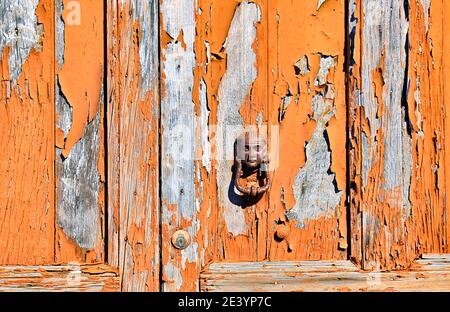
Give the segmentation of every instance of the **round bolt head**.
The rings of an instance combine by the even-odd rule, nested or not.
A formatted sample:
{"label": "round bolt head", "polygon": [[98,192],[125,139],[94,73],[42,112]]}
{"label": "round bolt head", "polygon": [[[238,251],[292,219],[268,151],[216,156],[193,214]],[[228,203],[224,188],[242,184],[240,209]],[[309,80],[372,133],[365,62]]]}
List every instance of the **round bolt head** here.
{"label": "round bolt head", "polygon": [[287,226],[283,224],[281,224],[276,227],[276,229],[275,234],[277,238],[281,240],[285,239],[288,235],[289,234],[289,230]]}
{"label": "round bolt head", "polygon": [[183,250],[187,248],[190,244],[191,238],[190,240],[190,236],[188,232],[184,230],[177,230],[172,236],[172,243],[175,248],[179,250]]}

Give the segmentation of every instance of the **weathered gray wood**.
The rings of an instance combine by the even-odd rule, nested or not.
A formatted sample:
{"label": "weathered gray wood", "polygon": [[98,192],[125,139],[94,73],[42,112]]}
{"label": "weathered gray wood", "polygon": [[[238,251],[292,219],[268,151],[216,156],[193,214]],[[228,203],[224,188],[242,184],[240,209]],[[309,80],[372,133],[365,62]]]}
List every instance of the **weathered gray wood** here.
{"label": "weathered gray wood", "polygon": [[[326,128],[329,121],[336,113],[336,108],[333,103],[334,95],[332,91],[332,95],[328,95],[320,93],[313,97],[312,104],[312,108],[314,113],[312,117],[317,123],[317,127],[306,147],[306,164],[297,174],[293,187],[296,203],[292,209],[288,211],[287,215],[290,220],[296,220],[298,228],[303,228],[308,220],[313,220],[323,216],[331,216],[336,213],[336,210],[340,203],[343,195],[343,191],[336,191],[335,186],[335,174],[331,173],[331,154],[329,144],[326,138]],[[319,74],[315,80],[315,84],[324,86],[327,82],[327,77],[330,69],[336,65],[336,59],[330,56],[328,57],[321,57]]]}
{"label": "weathered gray wood", "polygon": [[[361,247],[361,264],[367,269],[386,268],[391,269],[408,267],[414,255],[408,253],[406,240],[405,223],[411,214],[411,198],[410,193],[413,165],[412,137],[410,131],[407,99],[408,81],[409,30],[408,1],[385,0],[381,1],[365,0],[360,2],[351,0],[349,4],[350,14],[350,51],[349,74],[353,80],[350,80],[350,107],[351,128],[350,139],[354,145],[350,151],[351,179],[355,182],[351,191],[352,209],[352,237],[360,241],[353,240],[352,249],[355,257],[359,259],[358,251]],[[356,232],[361,232],[361,238]]]}
{"label": "weathered gray wood", "polygon": [[[59,82],[57,74],[56,97],[56,126],[62,137],[58,138],[56,156],[57,188],[57,202],[56,206],[57,216],[57,225],[62,229],[69,239],[73,240],[80,248],[89,250],[97,247],[100,235],[102,210],[99,206],[100,187],[102,183],[99,170],[99,159],[102,144],[101,135],[103,124],[101,118],[101,114],[103,102],[103,91],[100,97],[99,110],[85,128],[82,136],[79,140],[71,149],[69,155],[64,155],[65,143],[71,129],[74,125],[73,111],[78,103],[69,103]],[[63,0],[57,0],[55,4],[56,36],[55,50],[58,72],[65,66],[65,24],[62,16],[64,8]],[[90,47],[94,49],[98,47]]]}
{"label": "weathered gray wood", "polygon": [[109,263],[119,266],[123,291],[159,291],[159,281],[160,254],[159,237],[159,177],[158,173],[159,143],[158,123],[159,115],[159,16],[157,0],[109,0],[107,12],[108,18],[108,105],[107,109],[108,129],[108,220],[108,255]]}
{"label": "weathered gray wood", "polygon": [[104,265],[85,265],[81,266],[75,265],[63,265],[59,266],[14,266],[0,267],[0,292],[85,292],[120,291],[120,280],[118,270]]}
{"label": "weathered gray wood", "polygon": [[40,39],[43,30],[42,25],[38,26],[37,17],[35,13],[36,8],[39,2],[38,0],[25,0],[21,1],[11,0],[4,0],[0,2],[0,16],[2,17],[0,27],[0,59],[6,46],[11,49],[9,55],[9,64],[11,80],[16,83],[22,71],[22,67],[29,55],[32,49],[42,49]]}
{"label": "weathered gray wood", "polygon": [[[441,26],[446,18],[440,1],[420,1],[370,0],[358,1],[350,0],[349,5],[350,20],[349,49],[350,57],[349,66],[349,124],[351,147],[349,152],[352,225],[352,252],[355,259],[362,255],[361,263],[365,269],[394,269],[408,268],[413,260],[421,253],[436,252],[446,252],[448,232],[446,223],[445,186],[445,109],[443,89],[441,83],[445,71],[442,65],[445,58],[445,40]],[[429,22],[432,15],[434,22]]]}
{"label": "weathered gray wood", "polygon": [[[81,248],[90,249],[95,247],[98,238],[99,206],[99,201],[100,179],[98,169],[99,153],[101,141],[100,140],[100,114],[97,114],[93,121],[86,128],[82,139],[76,144],[67,158],[63,158],[61,154],[62,150],[57,148],[56,166],[59,178],[57,192],[57,223],[64,231],[69,238],[74,240]],[[57,127],[62,130],[67,134],[70,129],[71,123],[71,109],[65,98],[61,95],[59,86],[56,88],[57,96],[56,100],[57,114]]]}
{"label": "weathered gray wood", "polygon": [[[194,83],[195,56],[194,51],[195,29],[195,18],[194,11],[196,1],[192,0],[179,1],[173,0],[163,0],[160,6],[162,22],[161,34],[167,34],[171,39],[161,50],[163,60],[162,67],[164,78],[162,82],[164,92],[161,99],[161,130],[162,134],[161,177],[162,186],[161,193],[162,205],[161,209],[162,217],[162,268],[163,272],[162,291],[178,291],[185,288],[187,283],[191,283],[192,279],[183,282],[184,277],[197,274],[198,248],[196,237],[198,226],[196,221],[195,184],[195,131],[197,122],[195,116],[192,94]],[[171,236],[179,227],[185,230],[191,235],[191,243],[186,250],[175,250],[171,244]],[[199,286],[191,284],[192,290],[196,290]],[[187,264],[193,271],[188,273]],[[181,35],[183,40],[177,40]]]}
{"label": "weathered gray wood", "polygon": [[440,259],[425,257],[417,261],[409,271],[387,272],[368,272],[360,271],[349,261],[309,261],[253,263],[219,263],[211,265],[200,275],[201,291],[247,292],[256,291],[310,291],[314,292],[331,291],[450,291],[450,255],[443,255]]}
{"label": "weathered gray wood", "polygon": [[250,91],[257,76],[256,59],[256,54],[252,46],[256,38],[256,25],[261,19],[261,9],[256,3],[242,2],[237,6],[229,29],[227,38],[224,48],[227,54],[227,69],[221,81],[219,89],[219,106],[217,116],[217,135],[216,139],[218,168],[217,169],[218,200],[223,210],[223,215],[228,232],[235,236],[247,234],[249,226],[246,222],[245,213],[242,207],[246,204],[240,196],[229,196],[230,188],[229,181],[232,181],[232,168],[234,161],[234,142],[244,129],[244,120],[240,113],[240,109]]}

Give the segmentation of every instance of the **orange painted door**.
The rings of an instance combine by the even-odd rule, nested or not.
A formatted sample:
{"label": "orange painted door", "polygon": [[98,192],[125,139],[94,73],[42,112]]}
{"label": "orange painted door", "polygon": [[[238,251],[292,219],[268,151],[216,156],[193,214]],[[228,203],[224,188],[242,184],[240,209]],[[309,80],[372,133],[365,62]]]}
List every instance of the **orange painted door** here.
{"label": "orange painted door", "polygon": [[[162,0],[160,5],[161,21],[161,153],[162,286],[164,291],[199,290],[199,273],[210,263],[282,261],[295,260],[345,260],[349,254],[346,199],[347,190],[346,123],[346,2],[340,0],[318,1],[286,1],[268,0],[248,1],[190,0],[184,1]],[[270,189],[260,197],[247,197],[237,190],[235,183],[237,164],[234,160],[235,139],[249,128],[259,132],[266,140],[269,157]],[[191,241],[186,249],[178,250],[173,246],[172,235],[182,229]],[[252,176],[239,182],[250,187]]]}
{"label": "orange painted door", "polygon": [[[448,60],[448,42],[444,35],[450,14],[446,1],[351,0],[287,1],[269,0],[247,1],[190,0],[184,1],[160,0],[161,118],[161,267],[163,291],[227,290],[376,290],[417,288],[417,271],[423,276],[422,285],[449,285],[444,274],[440,275],[433,268],[448,268],[448,243],[449,235],[446,156],[447,106],[445,77]],[[258,131],[266,140],[269,157],[270,188],[260,196],[247,196],[237,188],[238,184],[248,187],[265,184],[252,175],[241,178],[234,155],[236,140],[246,130]],[[396,270],[398,279],[388,274]]]}
{"label": "orange painted door", "polygon": [[[0,253],[0,290],[152,291],[277,290],[400,290],[440,287],[448,288],[450,224],[447,142],[449,137],[448,98],[449,44],[450,4],[443,0],[414,1],[384,0],[105,0],[1,0],[0,5]],[[259,144],[238,141],[245,132],[258,133]],[[235,158],[245,151],[259,156],[260,164]]]}
{"label": "orange painted door", "polygon": [[[0,200],[0,207],[2,216],[0,230],[1,265],[36,265],[77,261],[81,263],[98,263],[104,261],[105,215],[104,123],[104,108],[103,86],[104,80],[103,41],[104,6],[96,1],[85,1],[81,7],[70,1],[3,1],[1,9],[2,17],[1,66],[2,70],[1,137],[2,154],[0,168],[2,194]],[[88,35],[83,27],[91,29]]]}
{"label": "orange painted door", "polygon": [[0,188],[0,290],[111,291],[154,291],[159,289],[158,156],[158,25],[156,0],[143,5],[141,1],[55,0],[33,0],[19,1],[5,0],[0,3],[0,66],[1,70],[0,115]]}

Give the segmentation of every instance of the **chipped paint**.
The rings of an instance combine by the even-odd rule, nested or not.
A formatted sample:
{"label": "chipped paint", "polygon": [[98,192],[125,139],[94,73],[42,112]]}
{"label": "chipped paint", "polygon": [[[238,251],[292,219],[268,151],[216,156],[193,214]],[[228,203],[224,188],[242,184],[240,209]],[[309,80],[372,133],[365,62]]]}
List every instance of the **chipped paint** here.
{"label": "chipped paint", "polygon": [[200,83],[200,119],[199,121],[201,133],[202,159],[202,164],[206,169],[209,174],[211,171],[211,144],[209,138],[209,121],[210,109],[208,105],[207,90],[207,86],[203,78]]}
{"label": "chipped paint", "polygon": [[324,99],[323,95],[318,94],[314,97],[312,103],[313,112],[314,112],[313,118],[317,123],[317,127],[313,134],[311,139],[306,146],[306,164],[299,172],[294,181],[293,189],[296,202],[294,206],[287,213],[288,219],[297,221],[296,227],[303,228],[308,220],[313,220],[323,216],[332,216],[335,212],[340,202],[344,191],[336,191],[335,186],[335,175],[329,173],[331,164],[331,155],[326,137],[326,125],[335,114],[335,109],[332,101]]}
{"label": "chipped paint", "polygon": [[296,73],[302,76],[306,76],[310,71],[308,59],[309,58],[305,55],[297,61],[294,65],[294,66]]}
{"label": "chipped paint", "polygon": [[[58,245],[56,258],[60,261],[76,260],[97,262],[102,260],[103,252],[102,232],[103,228],[103,184],[101,180],[103,175],[103,124],[102,120],[103,86],[103,4],[96,5],[94,1],[88,1],[81,6],[81,15],[84,12],[82,25],[72,25],[65,22],[68,17],[70,7],[68,1],[57,1],[55,11],[56,28],[58,32],[56,38],[55,55],[58,66],[56,93],[56,125],[60,138],[57,145],[56,158],[57,182],[56,193],[57,205],[56,222],[58,226],[57,237]],[[82,36],[82,26],[91,27],[93,31],[91,36]],[[88,250],[92,251],[90,255],[85,254]],[[78,77],[83,77],[82,82]]]}
{"label": "chipped paint", "polygon": [[[81,138],[88,123],[92,122],[99,110],[100,97],[102,92],[103,70],[103,64],[102,60],[104,55],[103,46],[103,19],[93,14],[89,14],[86,12],[95,12],[103,9],[103,4],[93,0],[86,0],[81,7],[81,13],[83,16],[83,27],[76,25],[67,25],[64,29],[64,40],[65,44],[64,55],[64,62],[58,74],[58,79],[61,89],[68,103],[72,108],[72,125],[70,130],[67,135],[62,153],[62,157],[68,157],[73,147]],[[63,20],[68,13],[66,6],[69,0],[64,0]],[[86,32],[84,27],[92,29],[94,31]]]}
{"label": "chipped paint", "polygon": [[[204,264],[223,261],[282,261],[300,259],[346,259],[350,253],[364,269],[389,270],[409,267],[410,261],[425,252],[448,252],[449,230],[444,218],[448,214],[446,136],[448,129],[445,100],[448,45],[445,40],[447,5],[439,1],[349,0],[349,64],[344,63],[345,2],[338,0],[302,1],[193,1],[166,0],[161,3],[161,56],[159,52],[158,1],[108,1],[118,9],[105,11],[118,24],[108,24],[109,57],[107,93],[108,116],[104,116],[102,91],[106,82],[99,60],[103,59],[103,48],[91,54],[91,44],[76,51],[76,29],[64,22],[64,0],[3,1],[0,10],[7,11],[6,2],[25,9],[29,24],[36,28],[30,32],[33,41],[36,30],[40,40],[23,46],[29,30],[1,37],[2,62],[0,130],[7,157],[0,162],[1,190],[0,214],[8,222],[0,222],[0,263],[42,263],[74,261],[102,262],[107,247],[109,262],[119,268],[123,291],[158,290],[161,275],[164,290],[198,290],[198,275]],[[231,178],[232,160],[214,159],[215,154],[227,154],[236,133],[227,133],[219,151],[215,149],[213,124],[231,121],[239,129],[256,123],[261,129],[266,123],[279,125],[280,164],[273,176],[274,186],[258,204],[242,208],[242,201],[228,195],[234,191],[222,180]],[[165,172],[172,180],[161,187],[171,195],[163,198],[163,224],[158,224],[159,138],[158,127],[160,83],[163,107],[162,129]],[[175,251],[165,239],[177,228],[186,229],[194,240],[184,251]],[[108,117],[108,194],[103,193],[103,121]],[[101,30],[86,32],[88,21],[77,35],[88,42],[105,42]],[[102,199],[108,195],[108,246],[102,245],[104,236]],[[92,70],[86,82],[68,69],[78,62],[80,69]],[[290,230],[282,242],[274,238],[274,230],[281,224]],[[188,145],[188,152],[167,157],[179,147],[172,141]],[[2,22],[12,15],[2,15],[1,34],[12,29]],[[162,266],[160,262],[159,230],[162,235]],[[350,97],[350,109],[346,112],[345,93]],[[346,91],[345,69],[349,71],[349,85]],[[188,125],[177,133],[178,121]],[[163,63],[159,74],[159,55]],[[345,156],[351,157],[346,168]],[[52,141],[57,145],[56,158]],[[81,51],[90,55],[76,56]],[[346,250],[351,239],[351,250]]]}
{"label": "chipped paint", "polygon": [[[355,175],[352,191],[352,233],[352,248],[356,251],[363,240],[361,266],[367,270],[379,268],[389,270],[409,267],[414,259],[427,252],[438,253],[442,251],[442,242],[447,241],[443,234],[444,196],[442,192],[444,185],[443,161],[445,157],[442,148],[445,123],[445,114],[441,99],[443,95],[440,85],[445,50],[439,42],[443,41],[442,27],[443,16],[442,4],[434,1],[368,1],[354,3],[354,20],[358,19],[361,12],[362,24],[356,24],[354,40],[354,68],[362,68],[360,72],[353,70],[350,79],[353,83],[350,101],[351,106],[351,138],[353,146],[350,154],[352,166],[350,172]],[[357,103],[362,104],[362,110],[358,109]],[[356,92],[359,88],[362,84],[361,93]],[[362,102],[357,98],[362,95]],[[359,172],[362,178],[359,182]]]}
{"label": "chipped paint", "polygon": [[421,0],[422,5],[423,9],[423,13],[425,20],[425,27],[427,33],[429,29],[429,16],[430,12],[431,0]]}
{"label": "chipped paint", "polygon": [[[317,13],[317,1],[301,1],[293,4],[285,1],[269,2],[269,87],[272,91],[269,99],[269,123],[279,124],[279,162],[274,174],[270,193],[268,223],[268,260],[273,261],[280,261],[300,259],[347,259],[347,209],[345,204],[347,180],[346,151],[346,117],[347,111],[345,93],[345,31],[346,3],[341,1],[327,0]],[[276,230],[279,224],[283,224],[289,228],[289,235],[281,241],[277,239]],[[314,110],[319,110],[318,101],[329,111],[322,116]],[[301,40],[298,40],[298,33],[294,29],[301,29]],[[322,196],[322,186],[326,194]],[[287,100],[291,103],[286,107]]]}
{"label": "chipped paint", "polygon": [[336,65],[336,60],[334,56],[321,56],[320,61],[320,68],[316,78],[314,82],[315,87],[325,85],[327,82],[327,77],[329,73],[330,69]]}
{"label": "chipped paint", "polygon": [[[197,230],[196,182],[195,162],[197,149],[195,131],[198,126],[198,119],[196,115],[193,95],[194,85],[194,70],[196,66],[196,57],[194,49],[195,37],[195,14],[196,2],[192,0],[183,1],[173,0],[163,0],[160,5],[162,32],[165,38],[162,44],[162,80],[161,117],[162,136],[161,175],[162,218],[163,252],[162,258],[164,274],[162,285],[162,291],[179,291],[183,288],[195,290],[197,281],[193,280],[182,281],[184,278],[196,273],[198,257]],[[186,250],[181,251],[181,256],[169,242],[165,242],[164,237],[170,237],[178,228],[182,228],[190,233],[192,242]]]}
{"label": "chipped paint", "polygon": [[325,2],[327,0],[318,0],[317,8],[317,12]]}
{"label": "chipped paint", "polygon": [[155,84],[157,79],[157,71],[153,70],[158,65],[158,61],[152,47],[158,46],[159,39],[157,35],[155,35],[158,31],[158,25],[157,0],[144,1],[140,0],[131,0],[129,3],[129,8],[133,13],[134,20],[139,22],[139,57],[140,64],[141,86],[140,88],[141,92],[141,101],[145,98],[146,94],[150,91]]}
{"label": "chipped paint", "polygon": [[[86,127],[81,140],[76,143],[70,156],[63,161],[61,157],[61,149],[58,150],[59,157],[57,162],[59,175],[57,199],[58,197],[57,221],[58,225],[62,228],[69,238],[75,241],[81,248],[90,249],[95,247],[98,238],[99,218],[99,201],[100,181],[98,168],[100,139],[100,114],[97,114],[93,121]],[[66,135],[72,125],[70,107],[64,98],[58,97],[57,107],[58,118],[57,125]]]}
{"label": "chipped paint", "polygon": [[[408,214],[409,206],[409,190],[411,170],[411,137],[405,129],[408,115],[402,114],[403,94],[405,87],[405,67],[407,63],[407,36],[409,28],[408,18],[404,4],[398,1],[388,0],[381,2],[364,0],[365,18],[370,22],[364,24],[362,36],[364,36],[363,44],[364,52],[362,59],[363,106],[368,123],[370,133],[368,147],[370,160],[363,160],[363,164],[369,162],[372,168],[362,167],[369,172],[363,172],[363,176],[368,177],[372,182],[367,184],[367,188],[371,189],[374,182],[379,183],[374,177],[378,175],[382,176],[379,194],[374,195],[378,198],[370,199],[365,199],[367,206],[372,200],[379,201],[381,205],[386,205],[383,215],[378,213],[379,206],[369,206],[362,218],[385,218],[387,226],[378,232],[374,232],[374,226],[366,225],[368,221],[364,219],[363,235],[371,242],[364,248],[372,251],[365,253],[364,268],[372,268],[378,265],[376,249],[382,248],[388,252],[392,252],[395,266],[402,266],[403,255],[398,256],[393,250],[404,237],[404,230],[397,215],[401,213],[404,217]],[[381,141],[382,144],[375,145]]]}
{"label": "chipped paint", "polygon": [[[164,57],[163,68],[165,77],[164,82],[164,93],[162,99],[162,123],[163,131],[162,136],[163,152],[162,181],[163,185],[162,190],[163,201],[176,205],[176,212],[164,208],[163,215],[165,222],[169,222],[172,213],[176,213],[181,218],[191,219],[195,214],[194,200],[195,196],[195,186],[193,182],[195,178],[194,162],[195,156],[195,147],[191,142],[195,137],[193,132],[196,127],[196,123],[192,93],[194,81],[193,69],[195,68],[195,56],[193,48],[195,31],[194,18],[194,1],[184,1],[179,10],[172,10],[177,0],[165,0],[161,5],[161,9],[166,32],[171,38],[162,52]],[[184,37],[182,41],[177,40],[180,34]],[[179,109],[179,104],[183,102],[183,110]],[[180,17],[179,12],[183,12]]]}
{"label": "chipped paint", "polygon": [[2,17],[2,22],[0,25],[0,57],[2,59],[5,47],[10,47],[9,60],[10,79],[16,84],[22,71],[22,68],[32,50],[42,50],[42,45],[41,38],[43,35],[43,27],[38,25],[37,18],[35,12],[40,0],[2,0],[0,3],[0,14]]}
{"label": "chipped paint", "polygon": [[164,265],[164,278],[167,282],[172,283],[173,283],[173,289],[181,289],[183,281],[183,278],[180,269],[172,264],[173,263],[168,262],[168,263]]}
{"label": "chipped paint", "polygon": [[54,2],[49,0],[29,0],[19,1],[1,0],[0,5],[0,78],[0,144],[2,151],[0,158],[0,229],[0,265],[22,264],[35,265],[54,263],[55,255],[55,197],[55,177],[54,164],[55,160],[54,97],[55,78],[54,73]]}
{"label": "chipped paint", "polygon": [[160,83],[159,58],[159,0],[141,1],[127,1],[114,2],[107,11],[108,23],[108,99],[108,185],[108,203],[113,209],[108,216],[108,259],[120,268],[123,291],[156,291],[160,289],[160,225],[158,221],[160,216],[159,197],[159,131],[155,131],[159,125],[159,87]]}
{"label": "chipped paint", "polygon": [[[217,182],[219,189],[218,197],[223,209],[224,217],[228,231],[235,236],[246,233],[248,226],[245,221],[243,208],[244,204],[241,198],[235,195],[231,169],[233,165],[232,147],[239,131],[243,130],[243,121],[239,112],[240,108],[257,76],[256,65],[256,56],[252,46],[256,37],[256,24],[261,18],[261,11],[256,3],[243,2],[237,7],[229,29],[225,49],[227,56],[227,70],[221,81],[219,89],[219,107],[217,115],[218,132],[217,145],[217,154],[221,156],[217,170]],[[222,127],[232,127],[233,132]]]}
{"label": "chipped paint", "polygon": [[[363,78],[363,106],[370,125],[370,144],[373,148],[379,128],[383,128],[385,150],[384,155],[384,186],[386,190],[393,190],[401,184],[403,174],[403,160],[397,156],[403,154],[402,147],[404,134],[400,125],[404,122],[402,118],[401,107],[403,84],[405,72],[404,68],[406,60],[405,47],[408,28],[408,22],[405,15],[403,4],[396,1],[385,1],[377,5],[371,0],[365,0],[365,7],[374,7],[379,9],[366,12],[366,19],[373,21],[377,20],[381,24],[371,23],[365,24],[363,32],[364,37],[372,39],[364,41],[363,70],[362,76],[367,78]],[[390,61],[384,63],[382,82],[373,82],[372,72],[382,65],[382,58]],[[383,98],[376,98],[382,95],[377,94],[371,83],[383,83]],[[381,99],[383,103],[383,120],[379,120],[379,107]],[[380,10],[384,12],[392,11],[395,16],[385,16]],[[379,32],[379,25],[383,26],[383,31]],[[368,175],[367,171],[363,173],[364,177]],[[374,162],[373,158],[370,162]]]}

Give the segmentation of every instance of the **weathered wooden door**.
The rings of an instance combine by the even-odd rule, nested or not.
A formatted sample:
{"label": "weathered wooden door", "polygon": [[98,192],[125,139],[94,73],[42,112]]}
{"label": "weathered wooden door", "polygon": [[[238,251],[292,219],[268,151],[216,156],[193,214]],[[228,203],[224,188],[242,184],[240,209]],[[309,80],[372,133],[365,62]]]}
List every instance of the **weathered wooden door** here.
{"label": "weathered wooden door", "polygon": [[[450,4],[443,0],[416,1],[390,0],[226,0],[3,0],[0,4],[0,147],[0,290],[121,290],[125,291],[366,290],[448,289],[450,227],[447,165],[450,161],[446,148],[449,134],[448,101],[449,41],[444,38],[450,27]],[[259,196],[244,196],[236,188],[235,140],[246,130],[257,131],[267,142],[270,188]],[[237,182],[247,186],[259,182],[252,176]]]}
{"label": "weathered wooden door", "polygon": [[[162,26],[161,58],[162,82],[161,110],[162,140],[161,170],[162,192],[162,262],[164,290],[194,290],[198,288],[198,275],[207,263],[236,262],[229,270],[242,271],[245,265],[256,266],[263,261],[310,260],[345,260],[348,256],[348,237],[346,199],[346,160],[345,5],[345,1],[329,1],[318,5],[317,1],[163,1],[161,6]],[[242,130],[253,127],[267,136],[271,190],[256,201],[249,200],[236,191],[234,183],[234,142]],[[187,230],[194,239],[188,248],[180,252],[172,248],[170,236],[179,228]],[[186,142],[181,157],[176,158],[180,141]],[[212,279],[204,276],[207,290]],[[180,4],[178,10],[173,9],[174,2]]]}
{"label": "weathered wooden door", "polygon": [[[215,291],[278,290],[354,290],[449,289],[447,278],[449,229],[446,190],[446,110],[448,105],[445,96],[448,85],[443,79],[448,67],[448,42],[444,37],[450,12],[444,1],[355,0],[297,1],[266,0],[248,1],[187,1],[163,0],[161,4],[161,155],[162,289],[166,291],[191,290]],[[269,191],[255,201],[242,197],[235,187],[236,164],[233,159],[233,143],[242,130],[254,127],[267,136],[271,185]],[[176,250],[171,241],[172,235],[183,229],[191,242],[185,250]]]}
{"label": "weathered wooden door", "polygon": [[2,150],[0,161],[0,283],[0,290],[62,290],[95,291],[105,290],[154,291],[159,289],[158,154],[158,25],[156,1],[40,0],[5,0],[0,3],[1,108],[0,135]]}

